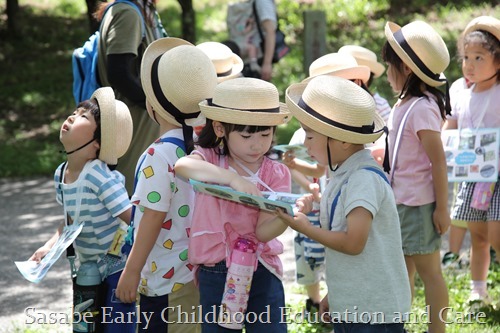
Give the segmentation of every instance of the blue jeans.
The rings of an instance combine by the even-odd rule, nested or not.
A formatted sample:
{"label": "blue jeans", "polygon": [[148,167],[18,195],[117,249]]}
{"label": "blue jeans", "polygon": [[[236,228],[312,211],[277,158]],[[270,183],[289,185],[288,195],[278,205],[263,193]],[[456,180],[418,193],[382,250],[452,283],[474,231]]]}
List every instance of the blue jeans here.
{"label": "blue jeans", "polygon": [[348,323],[342,322],[338,323],[334,322],[333,325],[335,333],[404,333],[404,323],[384,324],[380,324],[358,323]]}
{"label": "blue jeans", "polygon": [[[258,319],[259,314],[263,314],[262,321],[257,320],[251,323],[245,321],[245,327],[246,333],[263,333],[267,332],[280,333],[287,332],[286,318],[283,314],[285,305],[283,283],[267,269],[260,262],[253,276],[247,310],[246,314],[254,313]],[[199,270],[199,284],[202,325],[202,333],[230,333],[241,332],[241,330],[228,329],[218,325],[217,321],[225,284],[227,272],[225,260],[213,267],[201,266]],[[265,316],[269,308],[269,317]],[[248,318],[253,321],[255,315]]]}

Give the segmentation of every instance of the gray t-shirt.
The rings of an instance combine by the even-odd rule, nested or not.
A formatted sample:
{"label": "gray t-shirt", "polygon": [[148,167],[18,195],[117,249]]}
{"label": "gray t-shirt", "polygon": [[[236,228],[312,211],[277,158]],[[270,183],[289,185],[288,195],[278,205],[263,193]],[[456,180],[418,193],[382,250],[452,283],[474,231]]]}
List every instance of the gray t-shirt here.
{"label": "gray t-shirt", "polygon": [[[369,211],[373,217],[371,228],[364,250],[358,255],[350,255],[326,248],[326,268],[329,304],[333,319],[351,322],[366,323],[395,323],[404,321],[410,309],[411,301],[410,287],[403,254],[399,218],[396,207],[394,195],[390,186],[379,174],[362,168],[368,166],[380,169],[370,154],[368,149],[353,154],[332,174],[322,197],[320,212],[320,221],[323,229],[337,231],[347,231],[347,216],[355,207],[362,207]],[[341,192],[330,227],[330,218],[332,202],[341,187]]]}

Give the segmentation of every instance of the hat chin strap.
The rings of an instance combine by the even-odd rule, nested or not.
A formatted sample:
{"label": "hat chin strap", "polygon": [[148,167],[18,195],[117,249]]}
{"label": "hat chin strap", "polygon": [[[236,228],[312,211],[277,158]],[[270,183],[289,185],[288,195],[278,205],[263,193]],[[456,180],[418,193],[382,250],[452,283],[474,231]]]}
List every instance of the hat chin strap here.
{"label": "hat chin strap", "polygon": [[327,149],[328,163],[329,169],[333,172],[337,170],[339,166],[337,165],[339,164],[337,164],[334,169],[332,166],[331,159],[331,155],[329,147],[329,142],[330,138],[328,136],[327,141]]}
{"label": "hat chin strap", "polygon": [[76,149],[72,151],[68,152],[67,152],[63,150],[59,151],[62,153],[66,153],[64,154],[69,155],[73,153],[82,149],[92,143],[95,139],[96,138],[91,139],[90,141]]}

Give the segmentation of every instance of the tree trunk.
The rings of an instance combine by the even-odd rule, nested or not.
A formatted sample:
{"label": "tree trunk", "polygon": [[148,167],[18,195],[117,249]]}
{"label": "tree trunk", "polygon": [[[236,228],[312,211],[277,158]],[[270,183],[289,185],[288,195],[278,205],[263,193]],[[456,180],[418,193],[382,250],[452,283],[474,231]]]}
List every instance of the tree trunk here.
{"label": "tree trunk", "polygon": [[6,3],[7,24],[8,30],[8,35],[13,36],[17,34],[17,19],[16,21],[18,10],[19,12],[19,5],[18,0],[7,0]]}
{"label": "tree trunk", "polygon": [[89,29],[91,34],[95,32],[95,31],[99,29],[99,23],[98,21],[94,19],[93,14],[95,12],[98,2],[102,2],[99,0],[86,0],[87,6],[87,15],[89,23]]}
{"label": "tree trunk", "polygon": [[182,9],[182,24],[181,22],[182,30],[182,38],[194,44],[196,43],[196,35],[195,31],[196,23],[196,17],[195,12],[193,6],[192,0],[178,0],[179,3]]}

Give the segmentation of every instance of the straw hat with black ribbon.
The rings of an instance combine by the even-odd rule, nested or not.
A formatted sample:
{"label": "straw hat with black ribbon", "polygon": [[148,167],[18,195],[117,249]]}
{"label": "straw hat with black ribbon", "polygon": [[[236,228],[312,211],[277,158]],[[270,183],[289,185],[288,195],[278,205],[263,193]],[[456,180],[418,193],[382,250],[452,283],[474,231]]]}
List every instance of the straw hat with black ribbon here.
{"label": "straw hat with black ribbon", "polygon": [[443,72],[448,66],[450,61],[449,53],[445,43],[439,34],[428,24],[422,21],[414,21],[402,27],[392,22],[387,22],[385,28],[385,34],[389,44],[402,61],[411,69],[413,73],[425,83],[433,87],[437,87],[446,84],[445,105],[446,113],[450,115],[451,109],[449,99],[449,84],[447,79]]}
{"label": "straw hat with black ribbon", "polygon": [[186,41],[178,38],[166,37],[157,40],[150,44],[144,53],[141,65],[141,82],[149,105],[148,112],[153,119],[158,115],[174,125],[182,127],[188,153],[192,150],[193,126],[204,124],[204,118],[200,116],[199,102],[211,97],[217,84],[217,78],[214,66],[209,58],[203,51]]}
{"label": "straw hat with black ribbon", "polygon": [[220,82],[240,76],[244,66],[243,61],[239,56],[232,52],[230,48],[222,43],[216,42],[204,42],[196,46],[204,52],[209,58],[212,62],[215,68],[218,82]]}
{"label": "straw hat with black ribbon", "polygon": [[[387,132],[384,121],[376,111],[376,105],[372,96],[358,85],[346,79],[333,76],[322,75],[311,79],[308,83],[300,83],[291,85],[286,91],[286,102],[289,110],[298,121],[317,132],[335,140],[356,144],[365,144],[376,141],[381,135]],[[330,169],[334,170],[331,165],[330,151],[327,143],[328,156]]]}
{"label": "straw hat with black ribbon", "polygon": [[358,79],[362,80],[366,84],[370,77],[370,68],[367,66],[358,64],[358,63],[354,57],[348,54],[330,53],[319,58],[312,62],[309,68],[309,77],[303,80],[303,82],[309,82],[314,77],[321,75],[331,75],[340,77],[351,80]]}
{"label": "straw hat with black ribbon", "polygon": [[286,123],[290,119],[290,115],[285,104],[279,102],[279,94],[277,88],[271,83],[260,79],[243,77],[229,80],[219,83],[215,89],[212,99],[208,99],[199,103],[202,114],[207,118],[213,120],[231,124],[255,126],[274,126]]}
{"label": "straw hat with black ribbon", "polygon": [[112,87],[104,87],[96,90],[90,98],[95,99],[98,105],[100,113],[101,140],[99,154],[98,158],[107,164],[112,165],[116,165],[119,158],[123,156],[129,147],[132,138],[133,128],[132,118],[128,108],[124,102],[116,100]]}
{"label": "straw hat with black ribbon", "polygon": [[354,57],[359,65],[368,66],[373,74],[374,78],[378,78],[383,74],[385,70],[385,66],[377,60],[377,55],[372,51],[364,47],[356,45],[343,45],[338,51],[339,54],[348,54]]}

